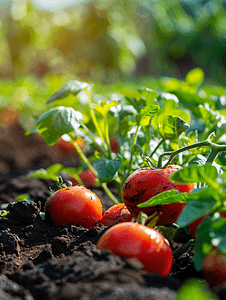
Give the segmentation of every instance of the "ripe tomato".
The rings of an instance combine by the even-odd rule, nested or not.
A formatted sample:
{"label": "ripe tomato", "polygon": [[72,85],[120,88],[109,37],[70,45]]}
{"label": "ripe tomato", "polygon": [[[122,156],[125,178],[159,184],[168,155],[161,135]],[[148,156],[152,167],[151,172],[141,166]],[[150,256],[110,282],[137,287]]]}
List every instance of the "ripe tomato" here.
{"label": "ripe tomato", "polygon": [[178,185],[172,182],[169,178],[172,173],[183,168],[176,165],[171,165],[164,169],[159,169],[143,168],[139,169],[134,172],[128,177],[124,183],[122,190],[123,199],[128,209],[132,215],[136,216],[140,210],[150,216],[154,211],[159,211],[163,213],[160,216],[156,225],[169,225],[175,222],[182,210],[186,203],[173,203],[166,205],[161,205],[153,207],[148,207],[138,208],[137,204],[145,202],[154,196],[164,191],[169,190],[175,189],[181,192],[189,192],[194,189],[194,184],[190,183],[181,185]]}
{"label": "ripe tomato", "polygon": [[[61,154],[77,154],[77,152],[75,148],[71,142],[69,141],[64,140],[61,136],[53,147],[56,151],[57,152]],[[79,146],[82,147],[84,143],[82,138],[78,136],[76,141]]]}
{"label": "ripe tomato", "polygon": [[158,232],[152,228],[137,223],[126,222],[118,224],[111,227],[102,235],[97,244],[97,248],[104,250],[110,250],[114,254],[120,256],[124,256],[128,258],[137,258],[143,265],[145,269],[149,272],[160,274],[162,276],[167,276],[171,269],[172,265],[172,261],[173,257],[172,252],[167,240]]}
{"label": "ripe tomato", "polygon": [[129,211],[124,203],[119,203],[121,204],[117,204],[109,208],[103,215],[100,221],[100,223],[106,226],[112,226],[118,223],[131,221],[132,217],[131,213]]}
{"label": "ripe tomato", "polygon": [[51,219],[54,224],[58,226],[67,225],[81,225],[89,229],[95,227],[101,218],[103,213],[102,206],[100,199],[93,192],[82,186],[71,186],[73,187],[64,188],[57,191],[47,199],[44,210],[46,214],[46,220]]}
{"label": "ripe tomato", "polygon": [[206,255],[206,256],[203,261],[202,268],[206,276],[205,278],[207,282],[213,286],[216,286],[225,282],[226,282],[226,255],[225,255],[219,251],[216,247],[213,247],[210,253]]}
{"label": "ripe tomato", "polygon": [[78,175],[82,181],[84,185],[88,187],[92,187],[96,186],[96,182],[95,182],[97,178],[90,169],[88,169],[84,171],[81,171]]}
{"label": "ripe tomato", "polygon": [[[205,217],[205,215],[201,217],[194,221],[190,224],[189,223],[189,228],[192,238],[195,238],[196,231],[199,225]],[[221,212],[220,214],[222,218],[226,218],[226,211]]]}
{"label": "ripe tomato", "polygon": [[112,152],[117,153],[119,150],[119,146],[118,141],[116,136],[112,136],[111,138],[110,136],[110,145]]}

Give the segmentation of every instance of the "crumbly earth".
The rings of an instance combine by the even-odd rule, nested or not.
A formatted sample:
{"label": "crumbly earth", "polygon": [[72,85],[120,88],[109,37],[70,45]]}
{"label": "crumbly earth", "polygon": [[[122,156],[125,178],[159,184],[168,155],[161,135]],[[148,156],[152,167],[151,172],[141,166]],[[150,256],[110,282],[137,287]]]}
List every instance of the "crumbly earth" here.
{"label": "crumbly earth", "polygon": [[[195,271],[193,258],[194,250],[192,246],[187,249],[185,253],[174,259],[170,274],[163,278],[157,275],[145,272],[137,261],[121,258],[106,251],[96,250],[96,244],[99,238],[108,227],[100,226],[89,230],[81,226],[64,226],[58,227],[42,219],[38,213],[43,211],[45,202],[50,194],[50,189],[57,189],[54,181],[28,178],[28,173],[17,177],[5,180],[0,179],[0,203],[10,203],[7,208],[9,212],[6,218],[0,219],[0,299],[13,300],[68,300],[72,299],[87,300],[112,300],[167,299],[174,299],[175,293],[187,279],[194,277],[203,279],[203,273]],[[190,236],[180,229],[171,244],[173,251],[189,240]],[[104,211],[114,204],[99,187],[91,190],[96,193],[102,202]],[[29,194],[33,201],[12,202],[16,196],[25,193]],[[213,291],[219,299],[225,299],[225,285]],[[117,195],[115,191],[112,187],[112,192]]]}

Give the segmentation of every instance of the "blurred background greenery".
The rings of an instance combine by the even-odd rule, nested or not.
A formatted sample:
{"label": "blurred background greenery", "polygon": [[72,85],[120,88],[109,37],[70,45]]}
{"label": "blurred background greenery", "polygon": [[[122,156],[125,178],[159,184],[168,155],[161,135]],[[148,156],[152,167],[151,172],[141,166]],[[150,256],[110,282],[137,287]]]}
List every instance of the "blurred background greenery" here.
{"label": "blurred background greenery", "polygon": [[52,74],[63,76],[75,77],[85,80],[104,83],[112,83],[123,78],[132,79],[147,76],[167,76],[183,78],[188,71],[196,66],[204,70],[206,78],[210,78],[224,85],[226,80],[226,58],[225,54],[226,40],[226,0],[120,0],[95,0],[91,1],[83,0],[52,1],[32,0],[0,0],[1,15],[0,34],[0,80],[18,80],[29,75],[44,79]]}

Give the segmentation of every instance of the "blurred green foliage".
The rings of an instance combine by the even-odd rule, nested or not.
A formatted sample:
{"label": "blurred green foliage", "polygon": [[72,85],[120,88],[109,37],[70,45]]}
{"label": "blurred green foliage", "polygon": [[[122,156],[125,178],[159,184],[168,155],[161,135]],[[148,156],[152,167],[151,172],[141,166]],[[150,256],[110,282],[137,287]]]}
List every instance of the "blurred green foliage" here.
{"label": "blurred green foliage", "polygon": [[196,66],[204,70],[206,78],[214,79],[224,85],[226,78],[225,68],[226,64],[225,52],[226,38],[225,28],[226,22],[226,0],[171,0],[167,1],[159,0],[111,0],[75,1],[74,5],[64,10],[57,10],[47,11],[38,9],[32,4],[32,0],[13,0],[11,6],[2,18],[0,25],[0,79],[8,79],[17,80],[30,74],[39,78],[54,74],[60,75],[67,74],[85,80],[89,79],[93,82],[113,82],[126,76],[131,79],[136,76],[153,75],[167,76],[183,78],[188,71]]}

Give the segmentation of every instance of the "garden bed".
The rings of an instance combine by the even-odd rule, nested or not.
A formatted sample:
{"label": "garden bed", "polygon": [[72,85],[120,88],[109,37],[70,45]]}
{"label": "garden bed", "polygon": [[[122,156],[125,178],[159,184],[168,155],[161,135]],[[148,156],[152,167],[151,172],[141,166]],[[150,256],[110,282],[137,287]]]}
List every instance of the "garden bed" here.
{"label": "garden bed", "polygon": [[[0,237],[0,299],[49,299],[53,300],[64,299],[149,299],[173,299],[176,292],[186,280],[192,277],[203,278],[203,274],[194,269],[193,254],[194,250],[192,246],[182,255],[174,260],[170,274],[165,278],[144,271],[137,262],[118,257],[106,251],[96,250],[96,243],[107,227],[101,226],[89,230],[81,226],[64,226],[58,227],[48,223],[40,217],[39,210],[43,211],[43,206],[50,193],[49,187],[56,189],[55,182],[48,180],[30,179],[27,174],[6,180],[2,179],[0,185],[0,203],[12,202],[17,195],[27,193],[34,201],[15,202],[8,207],[9,213],[7,219],[2,219],[0,225],[1,230]],[[179,231],[170,245],[174,250],[191,238],[183,231]],[[92,190],[99,196],[105,210],[113,204],[99,187]],[[220,299],[224,298],[219,296],[223,293],[224,287],[215,291]],[[112,187],[112,193],[116,192]]]}

